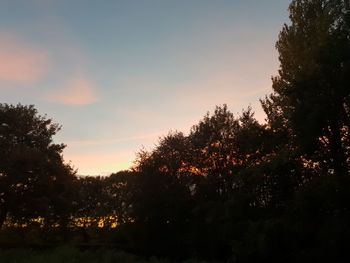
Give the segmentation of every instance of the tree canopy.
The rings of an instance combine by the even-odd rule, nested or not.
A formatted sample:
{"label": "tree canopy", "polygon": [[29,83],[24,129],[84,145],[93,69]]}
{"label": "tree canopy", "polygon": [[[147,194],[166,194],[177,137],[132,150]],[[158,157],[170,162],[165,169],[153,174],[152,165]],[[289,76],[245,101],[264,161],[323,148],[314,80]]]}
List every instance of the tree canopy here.
{"label": "tree canopy", "polygon": [[[349,82],[350,70],[350,13],[348,0],[293,0],[289,8],[291,24],[285,25],[280,33],[276,46],[279,53],[280,66],[279,75],[273,78],[273,87],[274,93],[270,98],[276,107],[280,109],[284,118],[293,131],[300,146],[301,151],[316,162],[328,162],[327,168],[336,174],[341,175],[347,174],[349,169],[347,162],[348,154],[345,142],[349,141],[350,107],[349,101],[350,95]],[[314,152],[318,152],[319,159],[315,159]]]}
{"label": "tree canopy", "polygon": [[8,215],[13,219],[19,220],[24,219],[42,217],[49,219],[53,219],[62,212],[65,213],[67,201],[70,183],[74,177],[74,171],[69,165],[64,163],[62,153],[65,145],[61,144],[57,144],[53,142],[53,136],[59,131],[60,126],[45,116],[40,116],[34,106],[0,104],[0,146],[1,150],[0,155],[0,191],[1,197],[0,202],[0,227]]}

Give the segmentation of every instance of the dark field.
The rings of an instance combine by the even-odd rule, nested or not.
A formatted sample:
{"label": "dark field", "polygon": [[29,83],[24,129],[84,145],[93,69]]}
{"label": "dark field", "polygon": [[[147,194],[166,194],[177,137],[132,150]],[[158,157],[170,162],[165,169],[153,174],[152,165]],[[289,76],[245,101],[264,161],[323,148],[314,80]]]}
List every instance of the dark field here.
{"label": "dark field", "polygon": [[[46,249],[6,249],[0,250],[0,262],[3,263],[71,263],[101,263],[134,262],[140,263],[144,262],[155,263],[163,263],[174,262],[165,259],[161,259],[154,257],[144,258],[120,251],[111,249],[82,250],[71,246],[56,247],[58,248]],[[193,259],[182,261],[179,262],[195,263],[200,262],[204,263],[207,261],[201,261]]]}

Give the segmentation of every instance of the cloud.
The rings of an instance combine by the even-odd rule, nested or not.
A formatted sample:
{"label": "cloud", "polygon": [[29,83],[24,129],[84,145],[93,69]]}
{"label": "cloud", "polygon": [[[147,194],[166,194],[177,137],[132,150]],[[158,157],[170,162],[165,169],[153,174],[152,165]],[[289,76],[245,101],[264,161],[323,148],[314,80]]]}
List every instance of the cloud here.
{"label": "cloud", "polygon": [[48,57],[46,52],[42,50],[38,50],[32,47],[28,44],[24,43],[24,41],[12,35],[8,34],[0,33],[0,81],[4,81],[13,83],[18,84],[30,84],[37,81],[42,79],[46,75],[48,67]]}
{"label": "cloud", "polygon": [[153,141],[155,142],[160,136],[164,135],[164,132],[155,132],[153,133],[146,134],[140,135],[136,135],[127,137],[117,138],[106,139],[92,140],[77,140],[67,141],[67,144],[71,146],[73,145],[77,146],[77,145],[81,147],[81,146],[100,145],[105,145],[116,144],[125,142],[136,141],[141,141],[146,142]]}
{"label": "cloud", "polygon": [[82,78],[73,78],[68,82],[67,86],[47,96],[48,100],[53,102],[60,103],[67,105],[76,106],[82,106],[92,104],[98,101],[98,98],[94,90],[93,85],[89,80]]}

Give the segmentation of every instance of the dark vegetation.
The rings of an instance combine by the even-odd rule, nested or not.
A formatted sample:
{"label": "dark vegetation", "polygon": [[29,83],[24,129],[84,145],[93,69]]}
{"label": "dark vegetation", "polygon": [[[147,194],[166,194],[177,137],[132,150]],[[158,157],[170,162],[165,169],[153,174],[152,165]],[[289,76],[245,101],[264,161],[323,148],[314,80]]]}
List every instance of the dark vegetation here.
{"label": "dark vegetation", "polygon": [[[267,116],[265,124],[258,123],[249,107],[237,118],[224,106],[216,108],[213,114],[208,114],[193,127],[188,135],[178,132],[172,132],[160,139],[158,145],[151,151],[140,151],[133,168],[104,177],[77,177],[71,166],[63,162],[62,152],[64,145],[54,143],[51,138],[60,128],[49,119],[39,115],[33,106],[0,104],[0,243],[5,248],[30,248],[43,249],[71,243],[81,250],[80,256],[102,247],[124,251],[144,257],[156,256],[173,260],[183,260],[187,258],[236,262],[348,262],[350,242],[350,45],[350,13],[348,0],[294,0],[290,6],[290,24],[283,27],[276,45],[281,65],[278,75],[273,78],[273,93],[260,101]],[[4,258],[7,252],[3,251],[0,255]]]}

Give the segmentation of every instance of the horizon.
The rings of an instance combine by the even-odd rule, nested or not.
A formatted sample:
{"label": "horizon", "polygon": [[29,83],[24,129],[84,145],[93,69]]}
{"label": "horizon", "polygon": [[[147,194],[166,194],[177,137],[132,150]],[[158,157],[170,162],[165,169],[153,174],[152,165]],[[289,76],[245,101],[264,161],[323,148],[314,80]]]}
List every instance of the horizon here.
{"label": "horizon", "polygon": [[277,52],[274,46],[283,24],[287,22],[289,1],[215,1],[149,1],[145,2],[107,1],[104,5],[91,1],[50,1],[32,0],[24,3],[19,1],[2,1],[0,32],[0,88],[4,102],[14,104],[34,104],[40,113],[47,116],[62,125],[62,129],[55,137],[55,141],[66,144],[63,158],[77,168],[79,175],[106,175],[130,168],[140,148],[151,149],[157,142],[159,137],[176,130],[186,133],[208,112],[212,112],[216,105],[226,104],[236,116],[251,104],[256,117],[260,122],[264,120],[264,114],[260,106],[259,99],[272,92],[271,76],[276,75],[279,65]]}

